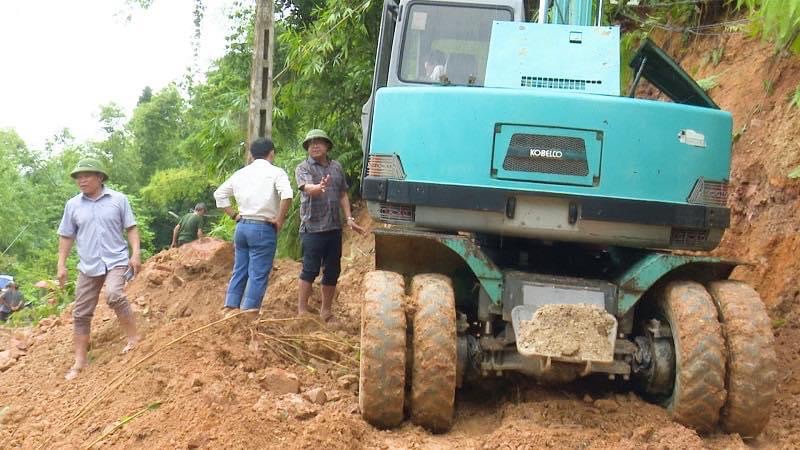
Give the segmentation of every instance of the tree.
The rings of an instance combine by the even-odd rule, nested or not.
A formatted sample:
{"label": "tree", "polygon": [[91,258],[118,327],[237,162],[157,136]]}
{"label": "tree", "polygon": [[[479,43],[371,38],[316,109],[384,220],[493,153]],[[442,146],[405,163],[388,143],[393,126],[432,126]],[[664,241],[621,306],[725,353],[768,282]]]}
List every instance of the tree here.
{"label": "tree", "polygon": [[152,91],[152,87],[146,86],[143,91],[138,100],[137,105],[137,106],[150,101],[151,100],[153,95]]}
{"label": "tree", "polygon": [[134,111],[129,127],[133,140],[132,145],[141,161],[140,179],[146,183],[157,170],[177,167],[183,161],[178,150],[184,131],[183,123],[184,101],[175,85],[171,84],[153,96],[150,101],[140,104]]}

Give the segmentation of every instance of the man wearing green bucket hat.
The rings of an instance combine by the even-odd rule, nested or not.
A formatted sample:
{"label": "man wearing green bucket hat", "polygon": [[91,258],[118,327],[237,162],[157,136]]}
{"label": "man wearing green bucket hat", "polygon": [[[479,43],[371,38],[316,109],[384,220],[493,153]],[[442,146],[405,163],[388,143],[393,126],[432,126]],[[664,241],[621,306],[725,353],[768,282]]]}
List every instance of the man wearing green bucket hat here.
{"label": "man wearing green bucket hat", "polygon": [[334,143],[322,129],[312,129],[306,134],[303,144],[308,153],[307,159],[297,166],[295,173],[298,188],[301,192],[300,223],[300,233],[303,257],[303,265],[299,280],[298,311],[301,315],[308,312],[308,300],[312,291],[312,284],[322,268],[322,294],[320,316],[326,322],[332,318],[332,304],[340,271],[340,262],[342,250],[342,223],[341,208],[347,224],[354,232],[365,233],[364,229],[357,224],[351,213],[351,208],[347,193],[348,185],[341,165],[336,161],[328,158],[328,154]]}
{"label": "man wearing green bucket hat", "polygon": [[[130,204],[126,196],[105,186],[109,174],[97,159],[87,158],[79,161],[71,174],[81,192],[67,201],[59,228],[58,280],[62,287],[67,281],[66,260],[75,242],[79,259],[73,314],[73,331],[75,362],[64,377],[68,380],[75,379],[88,363],[87,357],[91,323],[101,290],[105,284],[108,305],[114,310],[127,336],[127,344],[123,350],[124,354],[134,348],[140,339],[136,328],[135,319],[123,290],[126,280],[136,275],[141,267],[139,234]],[[126,244],[123,231],[128,231]],[[128,243],[131,249],[130,259],[128,252]]]}

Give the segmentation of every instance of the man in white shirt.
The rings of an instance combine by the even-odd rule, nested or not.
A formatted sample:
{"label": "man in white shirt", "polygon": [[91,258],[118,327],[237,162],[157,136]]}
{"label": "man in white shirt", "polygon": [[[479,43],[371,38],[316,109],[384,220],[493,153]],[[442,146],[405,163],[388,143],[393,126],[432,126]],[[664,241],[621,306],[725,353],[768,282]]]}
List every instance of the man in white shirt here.
{"label": "man in white shirt", "polygon": [[[232,277],[227,290],[224,307],[232,311],[238,309],[247,312],[259,312],[267,286],[269,274],[272,268],[278,233],[282,227],[292,200],[293,194],[287,174],[284,170],[272,164],[275,156],[274,146],[270,139],[260,138],[251,143],[250,150],[253,160],[250,164],[236,172],[215,191],[216,205],[237,222],[234,235],[235,257]],[[238,208],[238,213],[231,207],[230,196],[235,197]]]}

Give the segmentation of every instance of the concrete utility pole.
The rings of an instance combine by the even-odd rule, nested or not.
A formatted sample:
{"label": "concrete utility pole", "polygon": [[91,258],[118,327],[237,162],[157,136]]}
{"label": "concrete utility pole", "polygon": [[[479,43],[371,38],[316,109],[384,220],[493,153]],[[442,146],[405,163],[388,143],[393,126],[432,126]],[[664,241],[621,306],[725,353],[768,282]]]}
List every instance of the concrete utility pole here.
{"label": "concrete utility pole", "polygon": [[259,137],[271,137],[272,131],[272,112],[273,106],[272,89],[274,41],[273,10],[273,0],[257,0],[252,69],[251,78],[249,116],[248,125],[248,135],[247,148],[251,142]]}

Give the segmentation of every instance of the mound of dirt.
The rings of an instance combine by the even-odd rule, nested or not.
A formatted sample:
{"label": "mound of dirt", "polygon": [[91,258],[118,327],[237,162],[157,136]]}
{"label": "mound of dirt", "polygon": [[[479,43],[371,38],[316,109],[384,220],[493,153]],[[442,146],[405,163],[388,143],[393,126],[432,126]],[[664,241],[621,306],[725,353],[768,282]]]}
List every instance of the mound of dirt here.
{"label": "mound of dirt", "polygon": [[595,305],[550,304],[538,308],[531,319],[520,321],[521,329],[517,340],[522,354],[536,354],[549,356],[574,358],[589,361],[613,361],[613,347],[609,337],[615,324],[614,318]]}
{"label": "mound of dirt", "polygon": [[[741,447],[741,439],[724,435],[701,438],[693,431],[671,422],[665,411],[630,394],[616,393],[617,388],[601,380],[569,386],[558,391],[546,390],[527,380],[507,379],[490,392],[471,388],[458,392],[455,425],[450,433],[437,436],[407,422],[393,431],[376,430],[361,419],[358,409],[357,368],[361,281],[365,273],[372,269],[373,237],[347,235],[339,295],[334,308],[338,321],[326,326],[313,317],[295,318],[298,262],[278,259],[259,320],[237,316],[224,320],[220,310],[231,268],[233,251],[229,243],[206,239],[160,253],[149,260],[127,290],[145,339],[133,354],[120,355],[125,340],[110,309],[101,305],[95,316],[89,367],[73,382],[65,382],[62,376],[71,363],[71,312],[43,322],[35,329],[0,332],[0,349],[17,348],[15,360],[0,377],[0,448],[71,448],[87,446],[122,448],[483,448],[580,447],[610,448],[673,447]],[[319,288],[315,285],[311,305],[319,305]],[[361,224],[370,226],[368,217],[360,217]]]}

